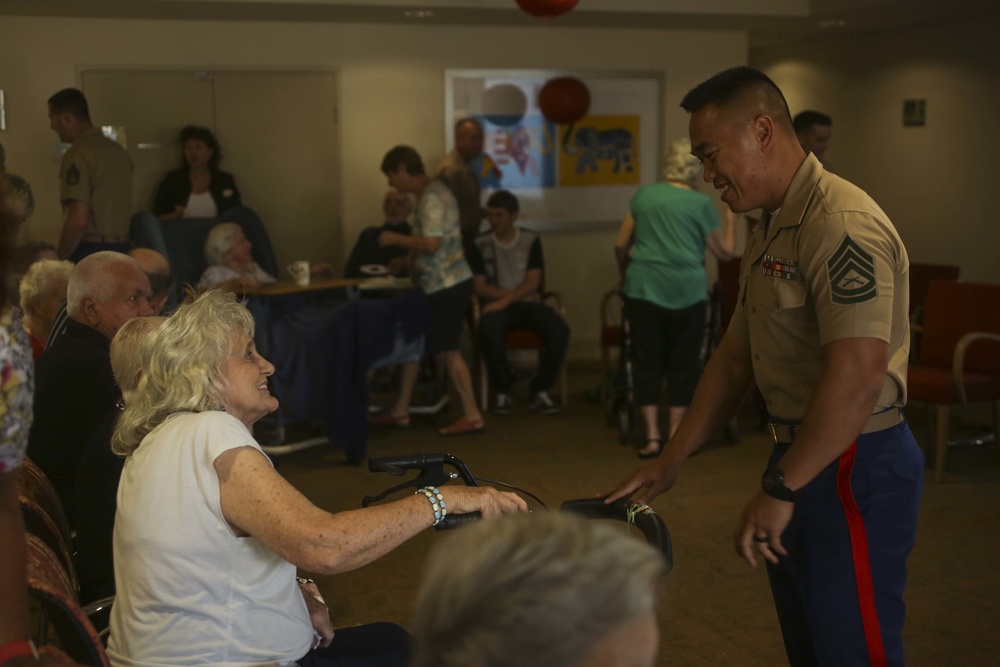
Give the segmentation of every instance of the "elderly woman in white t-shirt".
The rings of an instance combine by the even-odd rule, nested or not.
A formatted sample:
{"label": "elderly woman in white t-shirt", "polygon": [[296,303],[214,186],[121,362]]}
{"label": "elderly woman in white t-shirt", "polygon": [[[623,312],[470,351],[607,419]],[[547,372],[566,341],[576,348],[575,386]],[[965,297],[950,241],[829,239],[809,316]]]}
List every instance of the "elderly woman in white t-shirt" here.
{"label": "elderly woman in white t-shirt", "polygon": [[347,571],[372,562],[432,524],[444,513],[482,512],[485,518],[527,509],[520,497],[483,487],[430,488],[397,502],[333,514],[315,506],[275,471],[250,433],[253,423],[278,407],[266,384],[275,368],[256,352],[253,342],[253,319],[233,294],[215,289],[182,306],[151,336],[148,367],[143,367],[140,385],[116,425],[111,448],[127,458],[119,487],[114,539],[116,594],[108,652],[114,666],[137,667],[174,664],[279,665],[404,666],[408,659],[408,636],[400,627],[382,623],[334,631],[318,589],[311,583],[296,583],[296,569],[329,574]]}
{"label": "elderly woman in white t-shirt", "polygon": [[275,282],[276,278],[265,271],[255,262],[251,253],[252,243],[247,239],[241,226],[233,222],[224,222],[213,227],[206,238],[204,249],[205,256],[208,266],[201,276],[198,287],[204,290],[215,288],[236,289],[250,287]]}

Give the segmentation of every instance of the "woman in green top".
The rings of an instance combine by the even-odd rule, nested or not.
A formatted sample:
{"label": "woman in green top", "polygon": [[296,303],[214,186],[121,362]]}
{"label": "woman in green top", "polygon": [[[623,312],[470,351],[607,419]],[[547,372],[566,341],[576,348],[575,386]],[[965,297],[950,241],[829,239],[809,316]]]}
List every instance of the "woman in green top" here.
{"label": "woman in green top", "polygon": [[710,197],[694,190],[702,171],[700,163],[691,153],[690,141],[684,139],[673,143],[666,158],[665,183],[644,184],[635,194],[616,240],[615,253],[624,278],[625,311],[630,324],[634,395],[646,425],[646,443],[639,453],[640,458],[654,458],[662,451],[663,441],[658,421],[658,410],[663,374],[667,375],[670,406],[669,436],[675,431],[689,404],[701,373],[700,349],[703,341],[708,297],[707,278],[704,266],[706,245],[718,259],[730,259],[734,244],[733,219],[727,214],[725,227],[721,228],[715,205]]}

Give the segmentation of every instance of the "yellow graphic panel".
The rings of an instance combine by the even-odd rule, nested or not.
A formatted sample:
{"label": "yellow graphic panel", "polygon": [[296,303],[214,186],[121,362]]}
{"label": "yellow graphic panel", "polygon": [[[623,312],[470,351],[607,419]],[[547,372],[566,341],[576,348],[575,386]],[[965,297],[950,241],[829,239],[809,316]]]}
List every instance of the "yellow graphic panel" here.
{"label": "yellow graphic panel", "polygon": [[567,126],[559,125],[560,145],[558,156],[558,186],[636,185],[640,183],[640,157],[638,147],[640,143],[640,115],[595,115],[586,117],[577,123]]}

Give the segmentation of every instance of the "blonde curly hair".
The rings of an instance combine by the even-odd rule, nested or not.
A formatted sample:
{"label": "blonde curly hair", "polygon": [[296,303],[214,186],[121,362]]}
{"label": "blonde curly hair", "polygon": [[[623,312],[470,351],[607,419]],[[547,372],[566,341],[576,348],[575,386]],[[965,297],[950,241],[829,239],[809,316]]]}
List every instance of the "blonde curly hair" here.
{"label": "blonde curly hair", "polygon": [[226,360],[239,334],[254,335],[254,320],[249,312],[232,292],[217,289],[208,291],[191,301],[184,303],[154,331],[150,333],[144,349],[143,362],[138,385],[115,426],[111,449],[120,456],[127,456],[139,446],[145,436],[172,415],[179,412],[201,412],[225,409]]}

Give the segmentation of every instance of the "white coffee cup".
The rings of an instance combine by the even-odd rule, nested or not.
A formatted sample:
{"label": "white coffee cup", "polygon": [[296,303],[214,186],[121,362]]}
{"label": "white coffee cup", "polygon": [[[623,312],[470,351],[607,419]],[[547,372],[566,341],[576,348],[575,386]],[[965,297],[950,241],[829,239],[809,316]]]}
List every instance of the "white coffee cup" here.
{"label": "white coffee cup", "polygon": [[308,286],[310,283],[310,265],[309,261],[302,260],[291,263],[287,268],[288,272],[298,285],[303,286]]}

